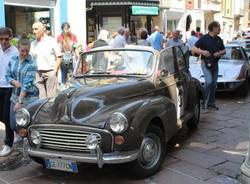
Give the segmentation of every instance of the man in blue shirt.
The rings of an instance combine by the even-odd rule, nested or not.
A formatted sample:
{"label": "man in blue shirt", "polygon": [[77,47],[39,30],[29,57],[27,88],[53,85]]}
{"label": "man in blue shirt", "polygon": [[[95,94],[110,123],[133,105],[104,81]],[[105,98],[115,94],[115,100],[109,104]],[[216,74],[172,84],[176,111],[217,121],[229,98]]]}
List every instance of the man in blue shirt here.
{"label": "man in blue shirt", "polygon": [[189,49],[190,55],[191,53],[191,51],[193,47],[198,40],[198,39],[195,35],[195,31],[191,31],[191,35],[187,42],[187,45]]}
{"label": "man in blue shirt", "polygon": [[202,60],[202,68],[205,80],[205,82],[204,87],[206,96],[205,105],[205,109],[206,107],[210,110],[218,110],[218,108],[215,103],[215,94],[217,82],[218,74],[218,62],[221,56],[225,54],[225,48],[222,39],[218,36],[220,33],[221,29],[220,28],[220,24],[216,21],[212,21],[208,26],[208,28],[209,32],[198,40],[195,44],[195,45],[192,49],[192,53],[200,55]]}
{"label": "man in blue shirt", "polygon": [[180,31],[177,30],[173,31],[172,36],[172,38],[168,41],[166,46],[168,47],[179,46],[183,46],[184,45],[183,41],[179,38],[179,32]]}
{"label": "man in blue shirt", "polygon": [[155,26],[154,31],[150,36],[148,39],[148,40],[151,44],[152,47],[156,50],[160,51],[162,48],[163,40],[163,36],[159,31],[159,27],[157,26]]}

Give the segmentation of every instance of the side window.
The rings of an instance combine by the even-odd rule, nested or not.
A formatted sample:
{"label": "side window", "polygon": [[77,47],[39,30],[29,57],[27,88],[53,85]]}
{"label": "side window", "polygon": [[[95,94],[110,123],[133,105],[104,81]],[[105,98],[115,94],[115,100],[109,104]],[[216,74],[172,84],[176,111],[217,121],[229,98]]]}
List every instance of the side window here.
{"label": "side window", "polygon": [[243,60],[243,58],[241,50],[239,47],[233,47],[232,50],[231,54],[231,58],[235,60]]}
{"label": "side window", "polygon": [[168,74],[173,74],[177,71],[175,69],[173,49],[172,47],[166,49],[161,52],[160,57],[159,68],[157,69],[161,70],[165,69],[170,73]]}
{"label": "side window", "polygon": [[[177,65],[179,70],[182,70],[186,68],[186,64],[184,56],[182,50],[178,47],[176,47],[176,53],[177,61]],[[185,54],[185,49],[184,51]],[[184,49],[186,48],[182,48]]]}

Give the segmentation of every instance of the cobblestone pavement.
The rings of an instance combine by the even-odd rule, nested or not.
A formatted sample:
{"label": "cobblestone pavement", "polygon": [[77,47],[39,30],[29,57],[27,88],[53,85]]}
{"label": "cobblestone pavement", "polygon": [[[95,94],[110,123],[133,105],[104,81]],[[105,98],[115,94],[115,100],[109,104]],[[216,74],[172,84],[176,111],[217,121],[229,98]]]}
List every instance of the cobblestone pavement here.
{"label": "cobblestone pavement", "polygon": [[[216,112],[202,112],[200,125],[197,131],[189,132],[184,127],[168,145],[168,153],[161,169],[156,175],[146,179],[141,180],[137,180],[130,176],[125,168],[121,166],[106,166],[102,169],[98,169],[97,166],[92,166],[81,168],[78,174],[64,172],[58,171],[48,170],[32,161],[28,165],[28,160],[24,161],[20,158],[21,148],[17,147],[13,153],[7,158],[0,158],[0,184],[29,184],[33,183],[46,184],[62,184],[103,183],[140,184],[230,184],[234,184],[238,183],[237,178],[240,170],[240,166],[243,161],[247,151],[248,139],[248,123],[250,119],[250,96],[246,98],[241,98],[234,95],[227,95],[221,94],[218,99],[218,103],[220,110]],[[3,127],[1,124],[0,131],[0,138],[2,143],[3,137]],[[15,159],[18,167],[15,170],[12,164]],[[6,166],[5,162],[10,167],[8,171],[3,171]]]}

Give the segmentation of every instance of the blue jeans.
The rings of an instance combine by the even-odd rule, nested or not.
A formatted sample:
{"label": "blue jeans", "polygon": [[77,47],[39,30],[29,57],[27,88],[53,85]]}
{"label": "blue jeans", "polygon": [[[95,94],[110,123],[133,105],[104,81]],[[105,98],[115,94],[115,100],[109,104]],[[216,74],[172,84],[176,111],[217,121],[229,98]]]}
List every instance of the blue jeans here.
{"label": "blue jeans", "polygon": [[206,67],[204,61],[203,61],[201,65],[205,80],[204,88],[206,97],[205,98],[205,107],[211,106],[215,106],[215,95],[217,83],[218,75],[218,62],[213,69],[210,69]]}
{"label": "blue jeans", "polygon": [[62,64],[61,67],[61,83],[64,84],[67,82],[68,78],[68,73],[73,71],[73,64],[69,64],[68,66]]}

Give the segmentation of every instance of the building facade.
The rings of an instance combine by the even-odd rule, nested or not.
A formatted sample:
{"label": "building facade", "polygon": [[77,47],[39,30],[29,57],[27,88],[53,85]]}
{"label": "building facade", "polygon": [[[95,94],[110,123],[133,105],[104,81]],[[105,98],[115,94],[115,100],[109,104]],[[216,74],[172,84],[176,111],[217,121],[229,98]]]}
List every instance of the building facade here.
{"label": "building facade", "polygon": [[97,37],[101,29],[107,29],[110,33],[115,32],[122,26],[130,29],[132,36],[137,37],[139,29],[143,27],[148,29],[149,33],[151,32],[152,22],[153,22],[153,18],[159,14],[159,0],[86,0],[87,16],[87,33],[88,43],[93,42]]}
{"label": "building facade", "polygon": [[47,29],[51,31],[53,36],[59,35],[61,31],[61,24],[64,22],[69,22],[71,25],[71,30],[77,35],[80,42],[86,43],[86,18],[85,1],[79,0],[70,0],[70,4],[68,0],[14,0],[0,0],[0,26],[6,26],[12,28],[15,36],[17,36],[23,33],[32,33],[32,24],[37,21],[40,21],[44,23]]}

